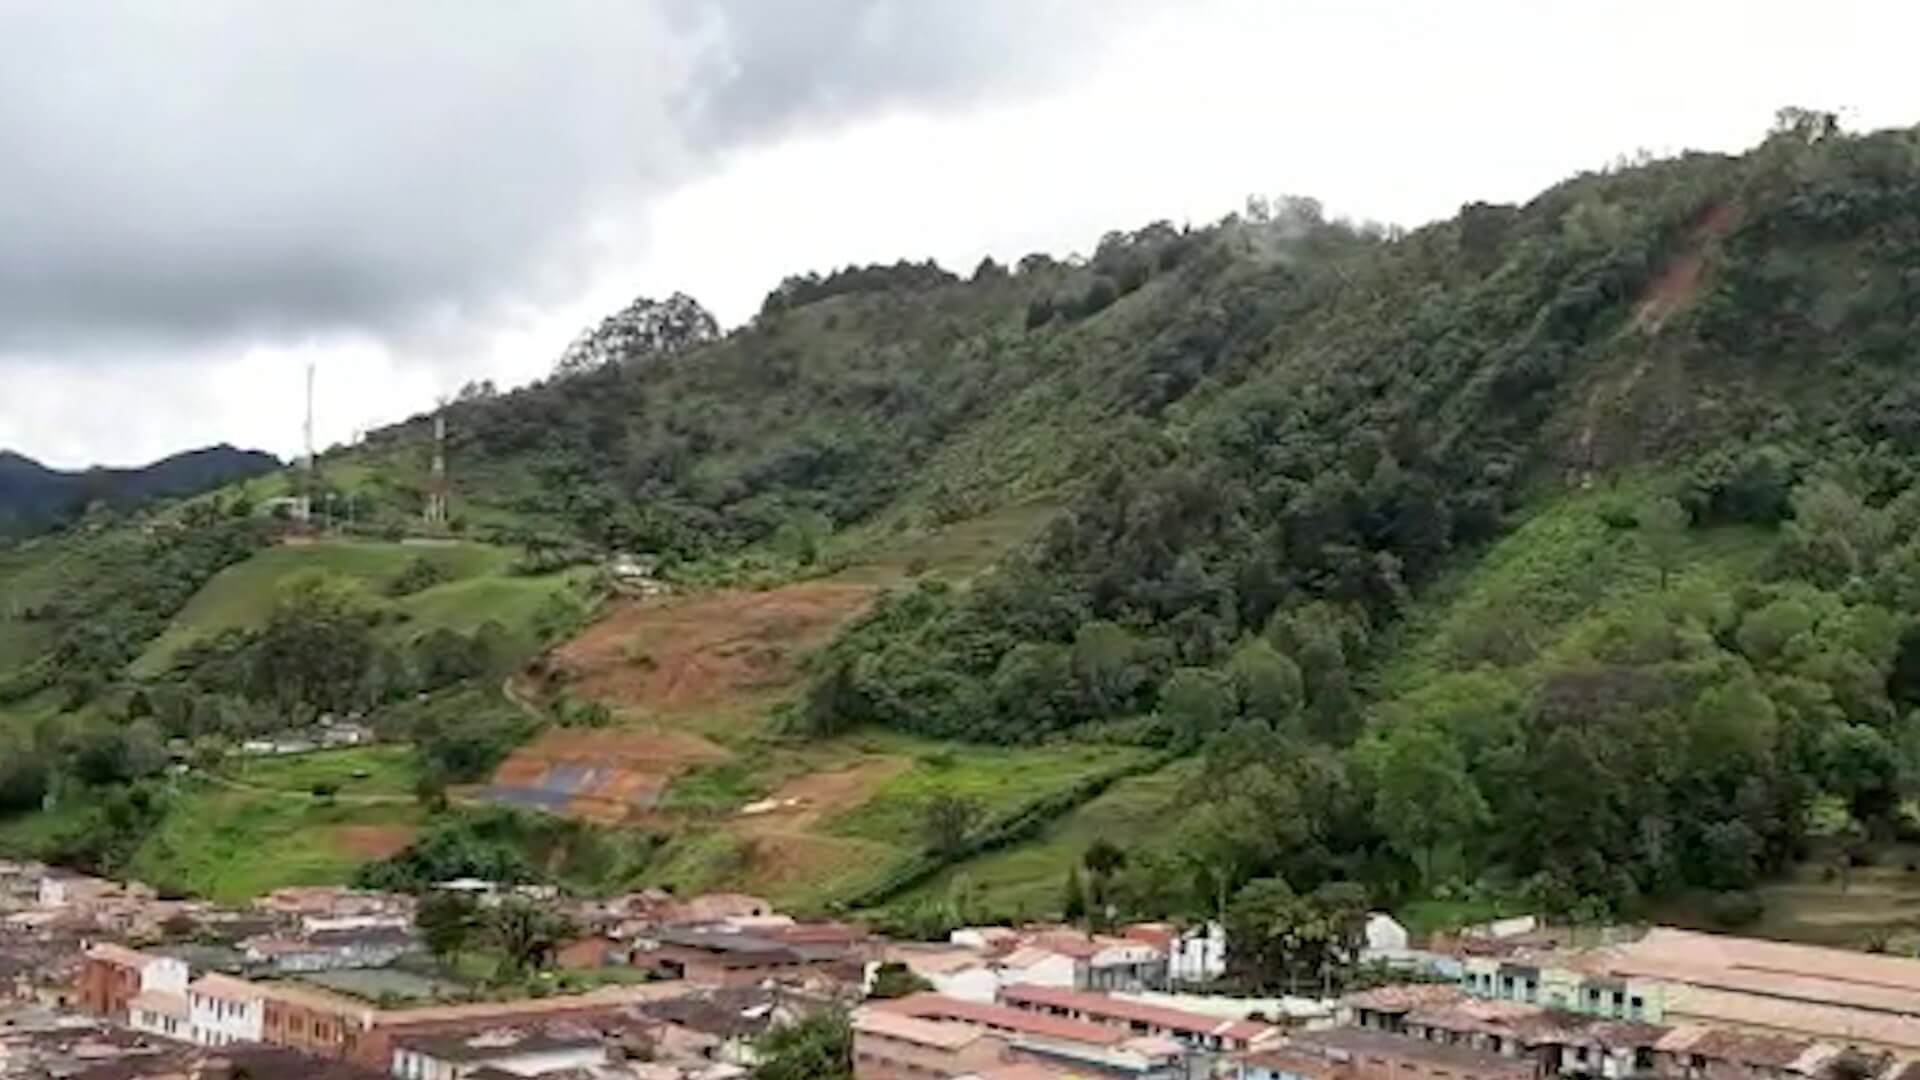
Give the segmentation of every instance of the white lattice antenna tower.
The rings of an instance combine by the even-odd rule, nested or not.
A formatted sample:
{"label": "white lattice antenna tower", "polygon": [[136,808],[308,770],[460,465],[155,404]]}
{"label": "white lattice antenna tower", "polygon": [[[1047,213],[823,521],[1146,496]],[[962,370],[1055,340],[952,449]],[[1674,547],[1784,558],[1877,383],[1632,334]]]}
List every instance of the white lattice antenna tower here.
{"label": "white lattice antenna tower", "polygon": [[425,512],[426,523],[439,526],[447,525],[449,484],[446,472],[445,447],[445,414],[446,402],[443,398],[434,417],[432,454]]}

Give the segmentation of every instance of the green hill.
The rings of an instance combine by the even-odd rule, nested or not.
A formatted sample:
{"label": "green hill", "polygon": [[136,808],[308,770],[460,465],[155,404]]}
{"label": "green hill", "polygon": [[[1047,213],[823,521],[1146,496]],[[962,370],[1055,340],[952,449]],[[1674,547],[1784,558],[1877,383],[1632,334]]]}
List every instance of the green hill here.
{"label": "green hill", "polygon": [[[945,919],[1063,901],[1069,865],[1098,903],[1142,915],[1201,913],[1268,877],[1330,905],[1354,885],[1374,904],[1640,913],[1685,896],[1734,919],[1769,879],[1864,857],[1920,828],[1906,808],[1920,778],[1919,562],[1919,384],[1920,140],[1912,130],[1843,135],[1824,116],[1789,111],[1766,141],[1744,156],[1696,154],[1569,179],[1520,206],[1467,205],[1456,217],[1406,233],[1328,220],[1312,200],[1281,199],[1200,229],[1159,224],[1103,237],[1091,257],[982,264],[966,280],[926,263],[790,278],[751,323],[718,339],[622,331],[660,306],[636,303],[543,383],[502,396],[478,389],[446,409],[455,545],[419,550],[431,431],[421,416],[322,458],[318,495],[357,535],[280,546],[261,508],[290,482],[282,474],[0,551],[0,702],[40,771],[0,777],[0,805],[26,807],[50,784],[139,784],[156,734],[206,741],[302,711],[360,710],[419,747],[421,774],[475,781],[538,722],[613,723],[641,740],[663,725],[718,738],[735,757],[687,775],[669,814],[627,823],[659,843],[645,880],[761,882],[724,814],[794,778],[774,757],[845,768],[828,747],[905,732],[1008,778],[1076,745],[1174,765],[1007,815],[970,781],[903,803],[878,787],[793,842],[896,847],[906,871],[813,881],[797,856],[774,884],[813,903],[898,904]],[[589,565],[615,552],[648,555],[681,593],[827,577],[879,591],[866,612],[800,665],[797,691],[738,693],[668,717],[634,707],[634,692],[679,700],[645,648],[622,654],[602,622],[588,691],[544,661],[526,713],[497,695],[501,679],[571,633],[605,595]],[[797,661],[704,624],[688,672]],[[930,848],[908,834],[939,806],[965,827]]]}

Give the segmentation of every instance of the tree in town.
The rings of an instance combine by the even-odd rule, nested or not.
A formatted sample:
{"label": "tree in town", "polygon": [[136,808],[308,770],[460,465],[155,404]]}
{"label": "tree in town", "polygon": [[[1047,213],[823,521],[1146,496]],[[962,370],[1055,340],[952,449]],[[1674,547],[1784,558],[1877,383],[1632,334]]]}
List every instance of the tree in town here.
{"label": "tree in town", "polygon": [[1089,911],[1086,891],[1077,865],[1070,864],[1064,886],[1062,906],[1063,920],[1071,924],[1076,924],[1085,920]]}
{"label": "tree in town", "polygon": [[485,918],[486,938],[501,952],[504,971],[517,973],[540,970],[550,964],[555,950],[572,932],[572,925],[563,917],[520,899],[511,899],[489,909]]}
{"label": "tree in town", "polygon": [[755,1045],[757,1061],[751,1073],[753,1080],[849,1080],[852,1076],[852,1035],[849,1017],[840,1009],[827,1009],[796,1021],[776,1026],[757,1039]]}
{"label": "tree in town", "polygon": [[473,899],[460,892],[434,891],[421,900],[416,913],[416,924],[429,951],[444,963],[463,950],[481,929],[480,911]]}
{"label": "tree in town", "polygon": [[1230,945],[1228,959],[1230,971],[1257,987],[1296,989],[1313,986],[1324,992],[1356,954],[1363,932],[1367,907],[1365,891],[1351,883],[1328,883],[1308,894],[1299,894],[1281,877],[1265,877],[1248,882],[1234,896],[1227,909],[1226,928]]}
{"label": "tree in town", "polygon": [[892,961],[878,965],[867,996],[873,999],[896,999],[932,989],[932,985],[915,973],[902,962]]}

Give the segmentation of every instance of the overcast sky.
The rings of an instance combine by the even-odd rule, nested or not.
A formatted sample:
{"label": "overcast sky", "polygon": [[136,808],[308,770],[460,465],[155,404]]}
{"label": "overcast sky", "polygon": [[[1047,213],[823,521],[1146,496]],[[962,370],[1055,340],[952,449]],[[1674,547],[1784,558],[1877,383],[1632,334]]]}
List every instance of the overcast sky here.
{"label": "overcast sky", "polygon": [[221,440],[290,455],[299,448],[304,366],[318,364],[317,429],[322,445],[412,413],[471,378],[518,384],[543,374],[579,329],[636,296],[687,290],[732,326],[787,272],[927,255],[963,272],[985,255],[1088,251],[1107,228],[1216,219],[1255,192],[1315,194],[1336,214],[1416,225],[1477,199],[1519,201],[1563,176],[1638,150],[1739,149],[1753,143],[1781,104],[1836,108],[1855,129],[1920,123],[1920,85],[1909,68],[1920,8],[1891,2],[1376,0],[342,0],[307,4],[238,0],[0,0],[0,444],[57,465],[130,464]]}

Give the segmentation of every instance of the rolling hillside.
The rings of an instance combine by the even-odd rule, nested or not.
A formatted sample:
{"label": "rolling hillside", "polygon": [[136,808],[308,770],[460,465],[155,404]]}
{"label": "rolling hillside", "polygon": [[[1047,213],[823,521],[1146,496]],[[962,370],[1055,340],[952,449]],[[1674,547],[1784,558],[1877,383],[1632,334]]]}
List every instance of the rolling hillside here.
{"label": "rolling hillside", "polygon": [[[293,534],[258,515],[278,476],[0,551],[0,711],[25,764],[0,778],[0,805],[83,784],[147,792],[155,738],[206,744],[322,711],[359,711],[411,751],[419,805],[337,803],[325,827],[422,829],[420,844],[360,872],[419,878],[510,834],[561,844],[534,863],[609,887],[645,881],[764,890],[789,903],[944,920],[1092,905],[1144,915],[1199,915],[1274,877],[1313,902],[1366,901],[1440,915],[1513,906],[1598,914],[1689,903],[1706,919],[1756,918],[1782,890],[1920,836],[1920,587],[1920,436],[1912,380],[1920,315],[1920,140],[1910,130],[1846,136],[1820,115],[1792,111],[1746,156],[1694,154],[1567,180],[1519,207],[1480,204],[1409,234],[1328,220],[1311,200],[1284,198],[1200,229],[1157,225],[1104,237],[1090,258],[980,265],[965,279],[925,263],[790,278],[750,324],[718,338],[689,301],[638,302],[581,339],[555,378],[507,395],[478,389],[447,409],[454,515],[445,535],[421,528],[430,424],[418,417],[323,458],[321,496],[353,510],[353,533]],[[110,831],[58,830],[22,812],[13,833],[104,865],[208,877]],[[186,837],[172,815],[209,798],[262,798],[220,763],[202,786],[145,795],[162,835]],[[615,552],[656,564],[648,596],[613,591]],[[352,873],[335,851],[294,876]],[[485,802],[539,810],[511,828]]]}

